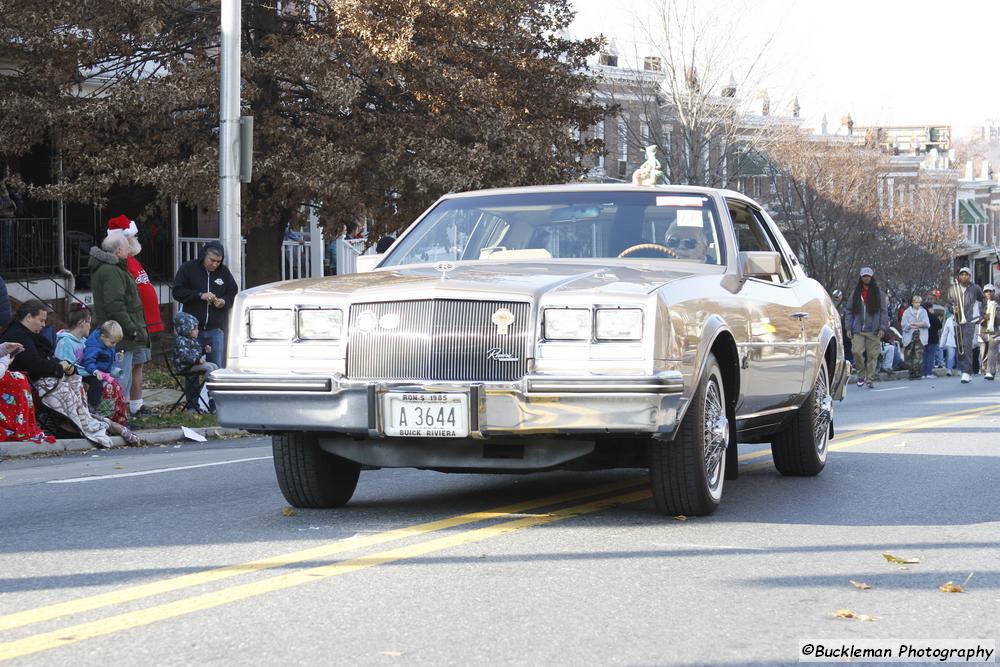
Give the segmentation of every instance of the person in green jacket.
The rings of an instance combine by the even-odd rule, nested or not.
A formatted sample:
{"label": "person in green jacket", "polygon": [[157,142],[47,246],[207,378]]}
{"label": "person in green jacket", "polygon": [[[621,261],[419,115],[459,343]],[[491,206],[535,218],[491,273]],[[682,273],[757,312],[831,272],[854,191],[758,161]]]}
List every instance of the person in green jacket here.
{"label": "person in green jacket", "polygon": [[143,308],[136,284],[128,270],[129,243],[127,238],[119,233],[109,233],[99,248],[95,246],[90,249],[89,267],[94,303],[93,313],[95,329],[108,320],[117,321],[125,334],[117,347],[120,358],[120,365],[124,372],[119,381],[125,396],[130,395],[133,351],[149,346],[149,342]]}

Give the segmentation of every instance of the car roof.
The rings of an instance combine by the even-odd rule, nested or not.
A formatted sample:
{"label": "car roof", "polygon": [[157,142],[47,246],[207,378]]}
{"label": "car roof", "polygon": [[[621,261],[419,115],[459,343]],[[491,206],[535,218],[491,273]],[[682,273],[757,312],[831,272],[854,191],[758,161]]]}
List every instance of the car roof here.
{"label": "car roof", "polygon": [[752,203],[753,201],[744,194],[731,190],[699,186],[677,185],[651,186],[638,186],[630,184],[582,183],[512,187],[488,189],[443,194],[442,199],[451,199],[480,196],[514,194],[534,194],[550,192],[653,192],[662,193],[718,195],[724,197],[737,198]]}

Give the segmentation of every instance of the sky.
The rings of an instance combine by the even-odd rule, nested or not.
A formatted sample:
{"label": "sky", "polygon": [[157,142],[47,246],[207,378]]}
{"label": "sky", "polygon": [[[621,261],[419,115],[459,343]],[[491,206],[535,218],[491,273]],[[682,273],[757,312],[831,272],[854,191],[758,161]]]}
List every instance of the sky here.
{"label": "sky", "polygon": [[[715,20],[731,47],[734,63],[744,64],[756,54],[763,53],[762,64],[748,82],[748,87],[767,88],[773,114],[782,111],[797,95],[806,124],[818,130],[822,116],[826,113],[831,133],[839,127],[841,117],[850,112],[856,125],[952,124],[954,137],[960,137],[989,118],[1000,119],[1000,39],[1000,0],[696,0],[697,15]],[[659,0],[572,0],[578,15],[571,32],[577,38],[603,34],[614,41],[622,58],[655,54],[651,43],[662,40],[650,12]]]}

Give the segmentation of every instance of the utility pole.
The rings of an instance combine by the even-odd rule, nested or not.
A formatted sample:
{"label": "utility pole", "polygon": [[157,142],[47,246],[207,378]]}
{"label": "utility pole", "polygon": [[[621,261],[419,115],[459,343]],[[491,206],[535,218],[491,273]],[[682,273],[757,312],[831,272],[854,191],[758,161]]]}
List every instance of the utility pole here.
{"label": "utility pole", "polygon": [[239,131],[240,121],[241,45],[241,0],[221,0],[221,67],[220,82],[219,211],[220,240],[225,251],[225,261],[238,285],[242,289],[241,199],[239,166],[240,150]]}

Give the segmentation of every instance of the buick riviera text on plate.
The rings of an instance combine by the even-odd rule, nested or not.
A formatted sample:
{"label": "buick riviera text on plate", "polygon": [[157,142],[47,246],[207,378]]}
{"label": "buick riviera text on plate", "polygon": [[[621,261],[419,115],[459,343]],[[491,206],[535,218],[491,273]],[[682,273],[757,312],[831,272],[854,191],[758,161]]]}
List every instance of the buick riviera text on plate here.
{"label": "buick riviera text on plate", "polygon": [[784,475],[817,475],[825,465],[834,399],[842,398],[846,378],[839,317],[823,287],[807,277],[774,223],[755,202],[735,192],[703,188],[573,185],[482,191],[444,196],[406,230],[370,272],[268,285],[243,292],[235,302],[227,349],[227,368],[214,372],[209,382],[222,424],[271,433],[278,484],[290,504],[303,507],[337,507],[350,501],[363,466],[494,472],[623,467],[648,468],[656,507],[667,514],[706,515],[719,505],[725,480],[737,474],[737,443],[770,442],[775,466]]}

